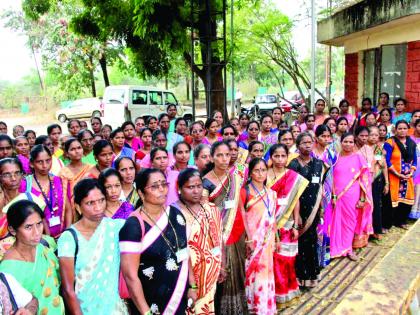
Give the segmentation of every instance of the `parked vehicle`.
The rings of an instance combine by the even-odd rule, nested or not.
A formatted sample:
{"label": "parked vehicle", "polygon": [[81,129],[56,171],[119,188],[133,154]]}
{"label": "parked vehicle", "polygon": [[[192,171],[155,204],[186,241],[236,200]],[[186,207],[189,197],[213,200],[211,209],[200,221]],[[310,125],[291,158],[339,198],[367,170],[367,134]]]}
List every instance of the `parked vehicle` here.
{"label": "parked vehicle", "polygon": [[83,99],[78,99],[72,102],[65,108],[56,111],[56,119],[61,122],[65,122],[69,119],[74,118],[80,118],[101,117],[101,100],[97,98],[85,98]]}
{"label": "parked vehicle", "polygon": [[171,91],[161,89],[153,87],[126,85],[122,85],[118,86],[107,86],[104,93],[103,101],[101,105],[103,110],[104,122],[109,124],[113,127],[119,126],[123,122],[129,120],[133,120],[137,117],[141,116],[145,117],[152,116],[157,116],[161,113],[166,112],[167,105],[172,104],[177,106],[178,115],[183,117],[192,122],[192,111],[191,107],[181,105],[175,96]]}
{"label": "parked vehicle", "polygon": [[255,100],[253,104],[249,110],[248,109],[248,114],[252,117],[257,118],[261,117],[263,114],[267,113],[271,113],[272,110],[278,106],[278,99],[276,95],[274,94],[260,94],[255,97]]}

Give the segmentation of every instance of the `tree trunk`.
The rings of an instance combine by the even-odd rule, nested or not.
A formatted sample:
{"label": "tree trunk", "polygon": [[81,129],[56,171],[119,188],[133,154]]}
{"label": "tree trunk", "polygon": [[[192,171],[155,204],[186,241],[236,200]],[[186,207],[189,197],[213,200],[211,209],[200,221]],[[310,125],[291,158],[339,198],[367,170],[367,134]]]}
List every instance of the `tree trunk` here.
{"label": "tree trunk", "polygon": [[189,102],[190,98],[190,82],[189,77],[187,74],[185,78],[186,80],[186,98]]}
{"label": "tree trunk", "polygon": [[165,76],[165,89],[168,90],[169,83],[168,80],[168,76]]}
{"label": "tree trunk", "polygon": [[104,82],[105,86],[106,87],[110,85],[109,79],[107,71],[107,66],[106,55],[104,54],[102,54],[101,58],[99,60],[99,64],[100,64],[103,75]]}
{"label": "tree trunk", "polygon": [[92,96],[95,97],[96,97],[96,90],[95,81],[93,65],[93,57],[91,56],[89,56],[89,61],[91,66],[89,68],[91,88]]}
{"label": "tree trunk", "polygon": [[[220,111],[225,119],[228,119],[227,106],[225,106],[225,94],[224,90],[223,71],[222,69],[212,74],[211,89],[214,91],[211,93],[206,93],[206,104],[210,97],[211,105],[209,115],[215,111]],[[206,85],[207,82],[204,79],[203,83]]]}

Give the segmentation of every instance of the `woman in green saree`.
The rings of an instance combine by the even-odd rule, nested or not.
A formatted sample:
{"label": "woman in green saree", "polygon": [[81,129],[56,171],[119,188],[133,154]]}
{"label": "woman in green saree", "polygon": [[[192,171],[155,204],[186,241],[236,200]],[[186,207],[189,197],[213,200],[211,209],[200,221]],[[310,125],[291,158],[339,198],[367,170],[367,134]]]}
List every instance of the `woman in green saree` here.
{"label": "woman in green saree", "polygon": [[39,303],[38,314],[43,315],[50,314],[48,315],[64,314],[64,306],[63,301],[59,293],[60,284],[57,259],[52,250],[40,243],[43,229],[43,213],[39,206],[31,201],[25,200],[21,200],[11,205],[7,213],[7,217],[10,233],[16,237],[16,242],[6,253],[0,265],[0,271],[14,276],[19,283],[27,290],[37,298]]}

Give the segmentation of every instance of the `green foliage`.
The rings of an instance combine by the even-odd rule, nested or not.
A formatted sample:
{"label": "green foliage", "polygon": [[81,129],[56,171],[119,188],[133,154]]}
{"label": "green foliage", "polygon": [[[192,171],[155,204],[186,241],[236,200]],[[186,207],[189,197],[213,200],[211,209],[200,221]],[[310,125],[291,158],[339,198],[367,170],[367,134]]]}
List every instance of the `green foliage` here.
{"label": "green foliage", "polygon": [[40,16],[41,16],[49,11],[51,6],[50,0],[26,0],[22,2],[22,7],[25,12],[27,16],[33,20],[38,20]]}

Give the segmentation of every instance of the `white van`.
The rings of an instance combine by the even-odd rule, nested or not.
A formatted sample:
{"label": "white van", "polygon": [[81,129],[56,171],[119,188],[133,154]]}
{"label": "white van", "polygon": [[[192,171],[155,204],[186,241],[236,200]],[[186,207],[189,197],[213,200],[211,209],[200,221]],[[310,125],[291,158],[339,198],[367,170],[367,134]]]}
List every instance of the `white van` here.
{"label": "white van", "polygon": [[114,128],[120,126],[124,121],[133,120],[138,117],[157,116],[161,113],[166,112],[167,105],[172,104],[177,105],[177,114],[192,122],[192,108],[188,106],[182,106],[171,91],[161,89],[153,87],[128,85],[120,85],[118,86],[109,86],[105,88],[102,104],[103,116],[103,122],[109,124]]}

